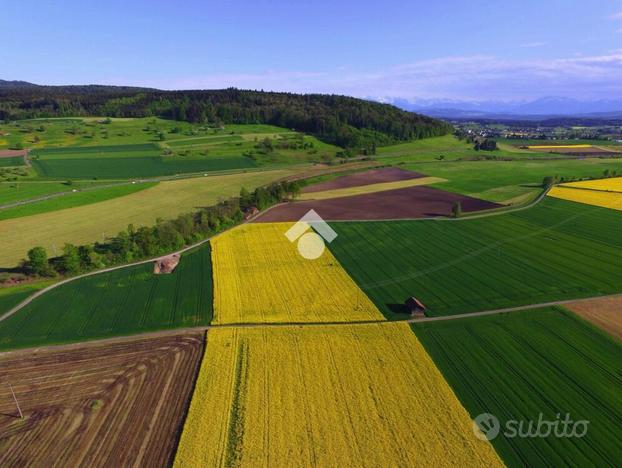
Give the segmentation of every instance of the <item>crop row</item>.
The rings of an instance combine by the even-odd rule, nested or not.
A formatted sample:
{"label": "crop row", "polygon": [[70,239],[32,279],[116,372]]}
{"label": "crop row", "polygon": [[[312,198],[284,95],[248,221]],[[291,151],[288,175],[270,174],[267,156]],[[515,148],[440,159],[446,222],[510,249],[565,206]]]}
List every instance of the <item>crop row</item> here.
{"label": "crop row", "polygon": [[[491,317],[480,317],[444,322],[413,325],[414,330],[428,352],[473,418],[484,413],[491,413],[499,419],[501,432],[491,443],[509,466],[613,466],[622,458],[622,441],[620,430],[622,426],[622,345],[566,311],[554,309],[541,309]],[[575,437],[556,436],[552,428],[547,436],[548,422],[565,420],[567,415],[573,422],[584,421],[588,423],[569,426],[568,431],[575,427]],[[539,437],[534,435],[539,420],[546,422],[540,428]],[[516,435],[516,430],[521,427],[523,435]],[[524,436],[529,429],[533,436]],[[563,430],[559,422],[558,433]]]}
{"label": "crop row", "polygon": [[174,466],[330,466],[446,466],[449,459],[456,466],[501,466],[500,460],[488,442],[479,440],[473,434],[470,418],[416,337],[405,323],[344,326],[215,329],[208,332],[206,352],[178,449]]}
{"label": "crop row", "polygon": [[153,265],[149,263],[82,278],[60,286],[37,298],[17,313],[0,323],[0,349],[85,340],[102,337],[123,335],[161,329],[205,325],[210,322],[212,314],[212,287],[210,250],[207,246],[182,256],[180,264],[172,274],[153,275]]}
{"label": "crop row", "polygon": [[[608,242],[605,232],[622,232],[622,217],[607,217],[610,230],[594,236],[584,235],[594,229],[593,217],[605,215],[601,212],[583,216],[582,210],[572,215],[572,206],[556,200],[548,200],[540,206],[520,213],[458,222],[419,221],[356,223],[336,223],[332,225],[340,236],[329,246],[338,260],[388,318],[402,318],[403,302],[407,297],[415,296],[422,300],[432,315],[447,315],[618,292],[622,291],[622,251],[617,240]],[[548,214],[559,209],[558,220]]]}

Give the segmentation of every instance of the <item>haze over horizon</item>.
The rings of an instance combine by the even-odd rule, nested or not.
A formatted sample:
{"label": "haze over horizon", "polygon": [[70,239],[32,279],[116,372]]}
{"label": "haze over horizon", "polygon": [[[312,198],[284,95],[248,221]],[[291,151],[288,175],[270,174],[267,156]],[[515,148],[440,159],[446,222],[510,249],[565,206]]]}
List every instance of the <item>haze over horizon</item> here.
{"label": "haze over horizon", "polygon": [[[586,6],[585,2],[553,0],[544,4],[532,0],[492,5],[482,0],[465,3],[454,0],[436,3],[387,1],[380,10],[374,1],[327,2],[241,1],[186,1],[172,5],[165,1],[108,2],[104,8],[71,0],[44,3],[28,1],[4,5],[3,14],[6,36],[18,38],[17,45],[0,49],[3,79],[48,84],[104,84],[154,87],[161,89],[208,89],[232,87],[281,91],[335,93],[382,100],[433,101],[528,101],[550,96],[591,100],[622,100],[622,1],[597,0]],[[31,13],[23,16],[27,6]]]}

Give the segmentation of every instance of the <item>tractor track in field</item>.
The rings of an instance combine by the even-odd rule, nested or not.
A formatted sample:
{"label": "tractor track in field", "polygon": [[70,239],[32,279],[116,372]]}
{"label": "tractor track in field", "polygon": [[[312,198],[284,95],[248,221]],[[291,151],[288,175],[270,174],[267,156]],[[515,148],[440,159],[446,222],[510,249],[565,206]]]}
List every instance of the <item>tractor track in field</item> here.
{"label": "tractor track in field", "polygon": [[[92,345],[121,343],[141,339],[179,335],[191,332],[207,332],[211,330],[237,328],[275,328],[292,327],[296,328],[311,327],[340,327],[375,325],[402,323],[414,324],[421,323],[450,321],[494,315],[527,311],[529,310],[573,303],[580,303],[596,299],[615,298],[622,298],[622,293],[604,295],[575,299],[566,299],[533,304],[450,315],[426,317],[413,317],[397,320],[380,319],[376,320],[350,321],[302,322],[274,322],[232,323],[168,329],[104,338],[98,338],[84,341],[13,349],[0,352],[0,356],[5,356],[12,353],[29,352],[36,352],[44,350],[55,349],[59,351],[66,351]],[[7,317],[0,317],[1,321]]]}

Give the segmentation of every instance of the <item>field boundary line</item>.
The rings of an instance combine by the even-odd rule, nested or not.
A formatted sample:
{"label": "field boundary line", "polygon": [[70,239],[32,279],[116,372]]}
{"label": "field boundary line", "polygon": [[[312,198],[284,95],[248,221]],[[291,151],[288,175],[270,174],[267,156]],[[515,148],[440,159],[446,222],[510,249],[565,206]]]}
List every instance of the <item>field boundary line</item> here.
{"label": "field boundary line", "polygon": [[167,336],[195,333],[207,333],[211,330],[238,328],[283,328],[290,327],[294,328],[341,327],[378,325],[387,325],[399,323],[406,323],[411,324],[448,321],[519,312],[523,312],[535,309],[588,301],[602,299],[622,297],[622,292],[613,294],[571,299],[566,299],[533,304],[451,315],[417,318],[410,317],[396,320],[378,319],[355,321],[299,322],[282,322],[264,323],[260,322],[219,324],[146,331],[128,335],[116,336],[66,343],[53,344],[11,349],[0,351],[0,358],[13,354],[23,352],[32,352],[52,350],[67,350],[87,346],[94,346]]}

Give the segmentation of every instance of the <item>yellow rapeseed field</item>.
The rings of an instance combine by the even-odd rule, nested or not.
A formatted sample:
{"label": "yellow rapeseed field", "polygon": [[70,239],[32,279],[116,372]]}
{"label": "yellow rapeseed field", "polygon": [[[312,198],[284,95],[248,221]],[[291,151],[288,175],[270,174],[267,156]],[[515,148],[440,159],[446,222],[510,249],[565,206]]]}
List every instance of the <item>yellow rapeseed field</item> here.
{"label": "yellow rapeseed field", "polygon": [[242,328],[215,329],[208,332],[207,348],[175,460],[175,467],[218,466],[501,466],[502,462],[490,444],[475,437],[470,418],[408,325],[394,322],[368,325]]}
{"label": "yellow rapeseed field", "polygon": [[291,243],[284,234],[293,223],[260,223],[242,225],[212,240],[212,259],[214,274],[214,324],[269,322],[314,322],[357,321],[384,318],[375,306],[357,286],[328,249],[316,260],[305,259],[299,254],[296,242]]}
{"label": "yellow rapeseed field", "polygon": [[549,196],[556,198],[607,208],[618,210],[622,210],[622,192],[610,192],[594,190],[588,190],[579,188],[563,187],[553,187],[548,193]]}
{"label": "yellow rapeseed field", "polygon": [[358,195],[370,193],[374,193],[417,186],[434,184],[448,181],[446,179],[435,177],[422,177],[418,178],[398,181],[377,183],[361,186],[350,187],[316,192],[302,193],[299,197],[300,200],[317,200],[328,199]]}
{"label": "yellow rapeseed field", "polygon": [[589,180],[577,182],[573,182],[561,184],[562,187],[568,187],[586,189],[603,191],[618,192],[622,192],[622,177],[613,177],[615,178],[610,178],[594,180]]}

